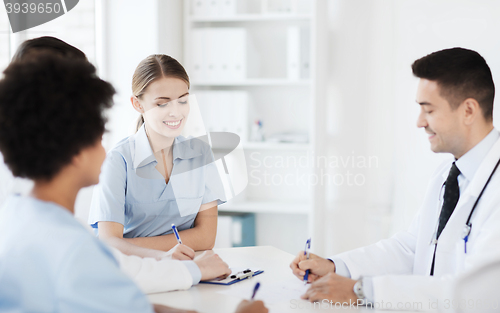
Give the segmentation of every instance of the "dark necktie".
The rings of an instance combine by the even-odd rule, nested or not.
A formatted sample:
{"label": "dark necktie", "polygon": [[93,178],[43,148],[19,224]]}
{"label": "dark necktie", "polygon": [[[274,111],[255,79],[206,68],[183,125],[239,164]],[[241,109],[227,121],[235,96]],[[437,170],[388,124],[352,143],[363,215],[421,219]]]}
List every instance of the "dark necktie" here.
{"label": "dark necktie", "polygon": [[439,224],[436,238],[439,238],[440,235],[447,223],[454,210],[459,199],[459,194],[460,194],[458,181],[457,179],[460,174],[459,170],[456,166],[454,161],[449,172],[445,185],[444,199],[442,209],[439,218]]}

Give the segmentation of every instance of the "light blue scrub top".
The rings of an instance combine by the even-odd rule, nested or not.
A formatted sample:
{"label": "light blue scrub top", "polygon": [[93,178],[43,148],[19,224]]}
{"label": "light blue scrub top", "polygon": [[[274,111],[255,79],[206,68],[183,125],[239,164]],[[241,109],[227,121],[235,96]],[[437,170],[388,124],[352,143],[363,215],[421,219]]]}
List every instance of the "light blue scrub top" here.
{"label": "light blue scrub top", "polygon": [[70,312],[74,313],[103,312],[154,312],[147,298],[138,288],[120,269],[110,250],[78,222],[69,211],[54,203],[41,201],[34,198],[13,195],[7,199],[0,211],[0,312]]}
{"label": "light blue scrub top", "polygon": [[217,200],[218,205],[225,202],[224,188],[215,164],[210,146],[201,140],[179,136],[175,139],[173,149],[173,169],[168,184],[156,168],[157,163],[145,132],[144,124],[136,134],[122,140],[109,152],[102,167],[99,184],[94,189],[89,218],[89,224],[97,231],[97,222],[106,221],[116,222],[124,225],[124,237],[128,238],[158,236],[172,233],[171,224],[175,223],[179,230],[185,230],[193,227],[195,219],[201,205]]}

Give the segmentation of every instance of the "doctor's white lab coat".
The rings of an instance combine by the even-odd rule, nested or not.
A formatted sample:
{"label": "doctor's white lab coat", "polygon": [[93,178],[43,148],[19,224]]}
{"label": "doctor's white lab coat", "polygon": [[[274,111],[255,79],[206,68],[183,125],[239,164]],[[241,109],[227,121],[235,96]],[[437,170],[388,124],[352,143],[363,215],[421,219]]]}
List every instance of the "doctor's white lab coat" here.
{"label": "doctor's white lab coat", "polygon": [[500,247],[500,166],[496,171],[480,199],[471,219],[472,227],[465,254],[463,234],[467,219],[474,204],[500,157],[500,140],[498,140],[482,162],[474,176],[461,196],[453,213],[441,234],[436,249],[434,276],[429,276],[435,247],[432,242],[438,223],[441,208],[440,193],[451,166],[451,161],[440,166],[431,180],[422,205],[407,231],[398,233],[392,237],[372,245],[343,253],[335,256],[344,261],[350,272],[353,279],[358,279],[362,276],[372,276],[374,301],[380,305],[382,301],[386,305],[382,308],[403,309],[407,302],[421,304],[421,309],[434,309],[437,303],[441,309],[446,309],[447,303],[451,301],[448,297],[458,274],[477,268],[499,255]]}
{"label": "doctor's white lab coat", "polygon": [[126,255],[122,253],[117,249],[110,247],[111,251],[118,262],[121,270],[133,280],[143,292],[147,294],[171,291],[176,290],[187,290],[192,286],[193,282],[192,275],[182,261],[165,259],[159,261],[152,258],[143,258],[132,255]]}
{"label": "doctor's white lab coat", "polygon": [[[121,271],[131,278],[144,293],[148,294],[172,291],[177,290],[186,290],[193,286],[193,277],[187,267],[182,261],[170,259],[165,259],[159,261],[153,258],[143,258],[133,255],[126,255],[114,247],[108,246],[119,265]],[[79,220],[82,225],[93,235],[95,234],[86,221]]]}

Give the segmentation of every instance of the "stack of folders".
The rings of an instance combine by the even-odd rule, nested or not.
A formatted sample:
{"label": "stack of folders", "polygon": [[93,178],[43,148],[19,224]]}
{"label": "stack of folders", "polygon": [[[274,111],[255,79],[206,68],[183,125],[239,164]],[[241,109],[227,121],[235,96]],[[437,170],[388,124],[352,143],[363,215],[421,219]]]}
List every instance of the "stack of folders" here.
{"label": "stack of folders", "polygon": [[309,28],[296,26],[289,26],[287,30],[287,75],[289,80],[297,80],[310,78],[310,33]]}
{"label": "stack of folders", "polygon": [[204,17],[211,16],[209,17],[224,16],[231,16],[236,14],[237,10],[237,0],[192,0],[192,15],[196,17]]}
{"label": "stack of folders", "polygon": [[190,74],[194,82],[206,82],[211,83],[240,81],[246,79],[247,74],[246,67],[247,36],[246,29],[242,28],[202,28],[194,29],[192,33],[191,58],[191,63]]}
{"label": "stack of folders", "polygon": [[248,128],[247,117],[248,95],[246,91],[205,90],[207,91],[198,91],[195,93],[198,101],[205,127],[208,132],[229,132],[237,134],[243,142],[247,139]]}

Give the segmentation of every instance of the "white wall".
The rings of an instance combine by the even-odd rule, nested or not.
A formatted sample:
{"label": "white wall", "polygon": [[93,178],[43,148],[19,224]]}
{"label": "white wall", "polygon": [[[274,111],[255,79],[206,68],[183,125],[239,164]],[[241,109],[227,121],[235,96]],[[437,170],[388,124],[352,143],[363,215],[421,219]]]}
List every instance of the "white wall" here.
{"label": "white wall", "polygon": [[115,145],[118,141],[130,133],[132,123],[137,118],[138,114],[132,107],[130,103],[132,75],[139,62],[147,56],[158,52],[158,4],[156,0],[142,0],[139,6],[136,0],[108,0],[104,2],[104,22],[103,27],[105,39],[104,53],[105,79],[112,83],[117,91],[114,108],[109,112],[109,122],[107,126],[110,131],[106,144],[108,149]]}
{"label": "white wall", "polygon": [[[394,109],[399,117],[395,122],[396,130],[394,140],[396,144],[395,158],[397,162],[395,168],[395,184],[394,207],[400,210],[395,210],[394,231],[409,222],[409,218],[416,209],[426,186],[425,182],[442,158],[430,152],[427,137],[422,130],[415,131],[416,116],[419,108],[415,103],[415,93],[417,80],[408,75],[410,71],[409,65],[416,59],[434,51],[457,46],[472,49],[480,53],[486,60],[492,70],[494,82],[500,87],[500,61],[498,57],[500,50],[500,42],[497,38],[500,27],[500,2],[487,0],[473,1],[459,0],[421,1],[411,0],[404,3],[394,1],[395,13],[395,41],[394,80],[395,92]],[[415,177],[417,181],[413,184],[407,177]],[[498,110],[494,110],[494,120],[498,119]]]}
{"label": "white wall", "polygon": [[[391,197],[393,185],[392,168],[393,143],[391,139],[393,132],[392,97],[393,93],[392,78],[392,7],[381,5],[380,1],[348,0],[329,1],[328,43],[330,60],[327,81],[327,118],[329,122],[327,128],[327,155],[344,159],[347,164],[337,167],[329,167],[331,176],[340,175],[345,179],[344,184],[327,186],[327,221],[324,228],[328,239],[322,249],[327,255],[350,249],[388,236],[387,226],[391,211]],[[358,185],[346,181],[348,177],[358,177]],[[347,162],[355,158],[355,163]],[[359,162],[365,160],[366,166]]]}

